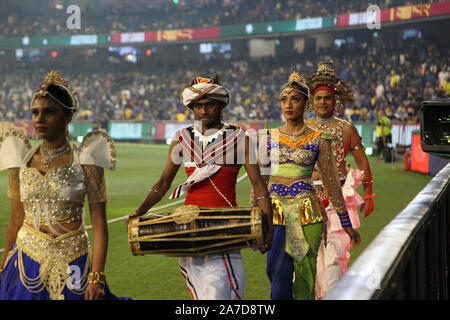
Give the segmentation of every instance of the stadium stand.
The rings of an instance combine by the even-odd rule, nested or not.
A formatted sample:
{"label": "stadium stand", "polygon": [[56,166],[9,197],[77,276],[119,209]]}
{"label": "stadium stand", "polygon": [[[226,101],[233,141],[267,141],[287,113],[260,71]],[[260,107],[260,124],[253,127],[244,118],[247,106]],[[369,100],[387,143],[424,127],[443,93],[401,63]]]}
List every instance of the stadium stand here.
{"label": "stadium stand", "polygon": [[[85,5],[81,4],[83,29],[83,33],[115,33],[122,32],[210,27],[224,25],[298,19],[302,18],[340,14],[350,12],[361,12],[367,10],[367,2],[352,0],[295,1],[265,0],[256,1],[240,0],[181,0],[177,1],[161,0],[137,0],[131,2],[104,0],[102,1],[88,1]],[[0,6],[0,37],[72,34],[79,31],[72,31],[65,28],[66,13],[64,9],[72,2],[68,1],[46,1],[38,0],[30,2],[25,1],[3,2]],[[370,3],[376,5],[383,9],[405,5],[420,4],[424,1],[376,0]],[[426,1],[430,3],[439,1]]]}
{"label": "stadium stand", "polygon": [[[367,30],[362,35],[356,31],[346,31],[347,43],[334,42],[330,47],[300,52],[286,48],[293,45],[295,35],[282,40],[274,57],[252,59],[235,53],[203,55],[198,52],[198,43],[172,46],[170,50],[161,46],[152,48],[154,52],[151,56],[142,48],[135,48],[139,61],[131,64],[111,48],[73,49],[56,49],[49,54],[50,50],[39,49],[37,54],[21,58],[15,50],[0,50],[0,66],[0,120],[15,121],[30,118],[29,103],[33,89],[50,68],[59,69],[79,90],[82,107],[75,120],[97,121],[118,120],[144,121],[153,120],[184,120],[191,116],[182,105],[179,98],[182,90],[194,74],[213,75],[217,73],[232,92],[232,100],[224,116],[231,120],[281,120],[277,99],[279,88],[294,68],[307,75],[313,72],[318,62],[332,57],[340,77],[350,83],[355,93],[354,102],[346,108],[344,118],[354,122],[374,122],[378,110],[382,110],[393,120],[405,123],[417,123],[417,111],[422,100],[448,97],[450,93],[449,74],[449,44],[441,46],[428,36],[417,35],[401,41],[384,41],[385,33],[372,33]],[[90,9],[82,22],[88,25],[81,30],[85,33],[94,32],[111,33],[130,30],[147,30],[157,28],[203,27],[251,21],[255,22],[294,19],[302,17],[364,11],[367,4],[357,1],[321,1],[311,5],[311,1],[258,1],[251,7],[249,1],[227,0],[180,1],[176,4],[170,1],[133,1],[132,5],[111,1],[90,1],[99,5]],[[67,32],[57,20],[59,11],[71,2],[52,1],[50,6],[43,6],[41,1],[19,1],[0,4],[0,37]],[[387,1],[374,1],[382,8],[419,3],[422,1]],[[439,26],[429,27],[428,34],[438,32]],[[391,31],[401,37],[402,29],[396,28]],[[244,39],[237,46],[247,49]],[[122,27],[114,20],[120,14]],[[191,54],[184,47],[195,47]],[[236,42],[230,41],[229,45],[234,47]],[[27,3],[34,4],[29,7],[23,7]],[[141,24],[145,20],[153,23]]]}

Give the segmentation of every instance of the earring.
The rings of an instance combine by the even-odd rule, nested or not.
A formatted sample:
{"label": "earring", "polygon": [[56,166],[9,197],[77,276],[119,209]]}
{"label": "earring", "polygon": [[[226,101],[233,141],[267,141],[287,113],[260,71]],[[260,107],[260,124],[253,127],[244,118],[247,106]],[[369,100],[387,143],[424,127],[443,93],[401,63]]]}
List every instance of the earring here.
{"label": "earring", "polygon": [[336,116],[342,113],[343,112],[345,108],[343,104],[340,100],[336,100],[335,109],[334,113]]}
{"label": "earring", "polygon": [[314,109],[313,105],[310,101],[309,98],[306,102],[306,112],[308,113],[313,111]]}

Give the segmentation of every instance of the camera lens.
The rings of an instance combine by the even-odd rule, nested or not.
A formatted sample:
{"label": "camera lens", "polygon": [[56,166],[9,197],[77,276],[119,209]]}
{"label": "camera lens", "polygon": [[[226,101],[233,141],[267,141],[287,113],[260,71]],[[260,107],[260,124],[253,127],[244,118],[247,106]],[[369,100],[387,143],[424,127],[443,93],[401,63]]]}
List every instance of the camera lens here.
{"label": "camera lens", "polygon": [[426,110],[425,119],[425,136],[429,144],[434,145],[450,145],[450,108],[444,108],[440,106],[434,106]]}

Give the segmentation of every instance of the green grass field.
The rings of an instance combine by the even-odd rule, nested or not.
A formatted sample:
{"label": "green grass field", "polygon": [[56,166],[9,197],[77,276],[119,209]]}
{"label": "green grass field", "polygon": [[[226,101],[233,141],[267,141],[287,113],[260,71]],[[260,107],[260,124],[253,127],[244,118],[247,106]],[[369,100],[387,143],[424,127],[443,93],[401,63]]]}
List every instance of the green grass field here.
{"label": "green grass field", "polygon": [[[177,258],[158,256],[132,256],[127,240],[127,234],[124,220],[109,224],[109,246],[106,269],[107,282],[113,293],[119,296],[128,296],[134,299],[169,300],[190,299],[184,280],[178,269]],[[132,213],[144,198],[148,189],[158,179],[167,156],[168,146],[158,145],[117,143],[118,163],[115,171],[106,171],[108,199],[107,209],[108,219],[118,218]],[[361,221],[360,233],[362,240],[360,247],[351,249],[351,264],[383,227],[391,221],[426,185],[431,180],[430,176],[403,170],[403,163],[398,163],[394,166],[374,159],[370,159],[374,180],[373,192],[378,196],[375,200],[375,210],[368,218]],[[270,298],[269,282],[265,273],[266,255],[245,248],[242,252],[247,278],[244,299],[266,300]],[[0,248],[3,248],[6,229],[10,213],[10,202],[6,195],[7,189],[7,171],[0,172],[0,205],[2,209],[0,213]],[[248,205],[250,183],[247,177],[237,186],[238,205]],[[184,170],[180,170],[172,186],[182,183],[185,178]],[[169,203],[168,194],[157,206]],[[86,211],[87,225],[90,224],[88,211]],[[239,177],[246,172],[242,168]],[[351,161],[352,167],[356,166]]]}

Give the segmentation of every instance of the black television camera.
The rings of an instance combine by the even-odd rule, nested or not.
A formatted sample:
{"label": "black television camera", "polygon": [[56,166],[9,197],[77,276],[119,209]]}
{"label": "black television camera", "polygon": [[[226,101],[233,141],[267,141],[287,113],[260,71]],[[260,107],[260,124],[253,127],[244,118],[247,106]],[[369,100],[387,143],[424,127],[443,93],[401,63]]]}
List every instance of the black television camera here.
{"label": "black television camera", "polygon": [[441,99],[443,100],[422,101],[420,112],[420,124],[421,146],[423,151],[429,153],[442,157],[450,158],[450,99]]}

